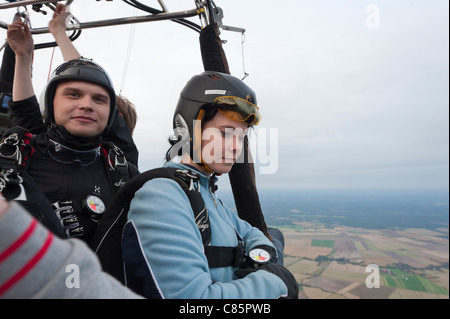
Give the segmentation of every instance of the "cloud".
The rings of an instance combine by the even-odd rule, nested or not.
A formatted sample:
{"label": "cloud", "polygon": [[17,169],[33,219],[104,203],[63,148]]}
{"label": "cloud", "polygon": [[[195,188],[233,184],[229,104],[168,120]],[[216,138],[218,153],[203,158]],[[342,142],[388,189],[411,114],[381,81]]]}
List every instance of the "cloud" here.
{"label": "cloud", "polygon": [[[244,81],[256,91],[263,117],[261,128],[278,130],[278,169],[274,175],[257,174],[258,186],[266,188],[333,188],[448,187],[449,75],[448,54],[449,50],[448,1],[425,2],[418,0],[378,1],[380,28],[367,28],[367,4],[359,1],[287,1],[275,6],[274,1],[228,0],[215,2],[225,10],[224,24],[246,28],[245,39],[238,33],[222,31],[221,37],[228,42],[223,45],[233,74],[242,78],[245,71],[251,75]],[[134,137],[140,150],[142,169],[148,169],[160,165],[168,147],[167,138],[171,129],[172,114],[180,91],[189,78],[203,70],[197,32],[171,22],[153,22],[136,25],[123,94],[132,100],[137,108],[139,119]],[[123,78],[131,25],[85,30],[75,44],[82,54],[93,58],[107,69],[119,90]],[[135,14],[134,9],[121,2],[99,2],[79,7],[79,14],[89,20]],[[50,67],[51,49],[35,53],[34,80],[37,93],[43,87]],[[166,2],[170,10],[181,10],[180,3]],[[53,67],[61,62],[59,52],[55,51]],[[4,12],[0,12],[1,20],[10,20]],[[90,10],[94,7],[102,6],[103,10]],[[265,163],[257,163],[257,170]]]}

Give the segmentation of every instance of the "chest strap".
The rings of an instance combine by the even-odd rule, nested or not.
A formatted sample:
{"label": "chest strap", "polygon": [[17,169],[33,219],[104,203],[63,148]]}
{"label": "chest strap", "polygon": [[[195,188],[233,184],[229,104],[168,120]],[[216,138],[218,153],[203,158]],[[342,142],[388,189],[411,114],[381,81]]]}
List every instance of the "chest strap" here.
{"label": "chest strap", "polygon": [[208,212],[205,204],[201,196],[199,188],[199,175],[190,170],[177,170],[174,176],[183,181],[180,185],[181,185],[189,199],[194,214],[194,218],[201,234],[204,247],[204,251],[210,268],[227,267],[231,266],[236,267],[240,265],[244,258],[245,246],[244,242],[236,231],[236,235],[238,240],[238,245],[235,247],[210,246],[212,230],[210,224]]}
{"label": "chest strap", "polygon": [[233,266],[237,269],[242,262],[244,258],[245,246],[243,241],[239,241],[239,244],[235,247],[205,246],[205,254],[207,258],[209,267],[212,268]]}

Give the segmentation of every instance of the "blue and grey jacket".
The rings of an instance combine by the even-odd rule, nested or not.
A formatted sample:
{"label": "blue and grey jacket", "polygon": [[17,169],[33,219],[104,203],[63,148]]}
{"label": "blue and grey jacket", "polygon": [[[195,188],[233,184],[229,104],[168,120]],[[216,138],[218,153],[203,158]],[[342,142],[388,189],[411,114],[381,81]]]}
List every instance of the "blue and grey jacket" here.
{"label": "blue and grey jacket", "polygon": [[[126,270],[126,281],[128,286],[138,293],[148,298],[188,299],[213,298],[225,299],[278,298],[287,294],[287,287],[279,277],[262,269],[238,280],[234,273],[237,268],[231,267],[209,268],[200,232],[195,222],[191,205],[185,193],[175,181],[164,178],[157,178],[147,182],[136,192],[128,213],[128,221],[124,231],[122,251]],[[234,247],[238,245],[236,231],[245,243],[246,251],[261,245],[273,246],[269,239],[260,231],[238,217],[236,213],[224,206],[210,187],[210,178],[200,173],[200,191],[209,214],[212,236],[210,245]],[[169,163],[165,165],[185,170],[192,168],[181,164]]]}

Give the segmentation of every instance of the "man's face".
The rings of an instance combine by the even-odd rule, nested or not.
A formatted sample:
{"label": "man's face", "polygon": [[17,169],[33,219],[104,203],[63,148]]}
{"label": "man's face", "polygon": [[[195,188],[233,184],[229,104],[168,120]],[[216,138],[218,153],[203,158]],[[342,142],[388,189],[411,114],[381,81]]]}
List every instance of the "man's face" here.
{"label": "man's face", "polygon": [[92,83],[79,81],[71,81],[58,84],[54,99],[54,115],[55,123],[60,126],[64,126],[67,131],[74,136],[83,137],[91,137],[100,134],[106,127],[110,111],[110,97],[107,90],[101,86]]}

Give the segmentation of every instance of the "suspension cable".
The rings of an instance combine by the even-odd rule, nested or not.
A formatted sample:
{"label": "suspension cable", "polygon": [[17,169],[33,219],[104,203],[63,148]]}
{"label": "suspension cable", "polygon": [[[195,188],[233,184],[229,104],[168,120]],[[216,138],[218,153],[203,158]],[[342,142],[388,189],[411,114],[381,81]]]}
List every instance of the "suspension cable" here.
{"label": "suspension cable", "polygon": [[244,77],[240,80],[242,81],[247,77],[250,75],[246,72],[245,66],[244,49],[245,35],[243,32],[241,35],[241,42],[242,58],[242,62]]}
{"label": "suspension cable", "polygon": [[[127,54],[125,61],[124,69],[123,71],[122,80],[120,88],[120,94],[122,93],[125,83],[131,54],[132,46],[133,46],[135,30],[136,24],[132,24],[130,30],[130,34],[128,43]],[[137,12],[137,8],[135,7],[134,9],[133,16],[136,16]]]}

